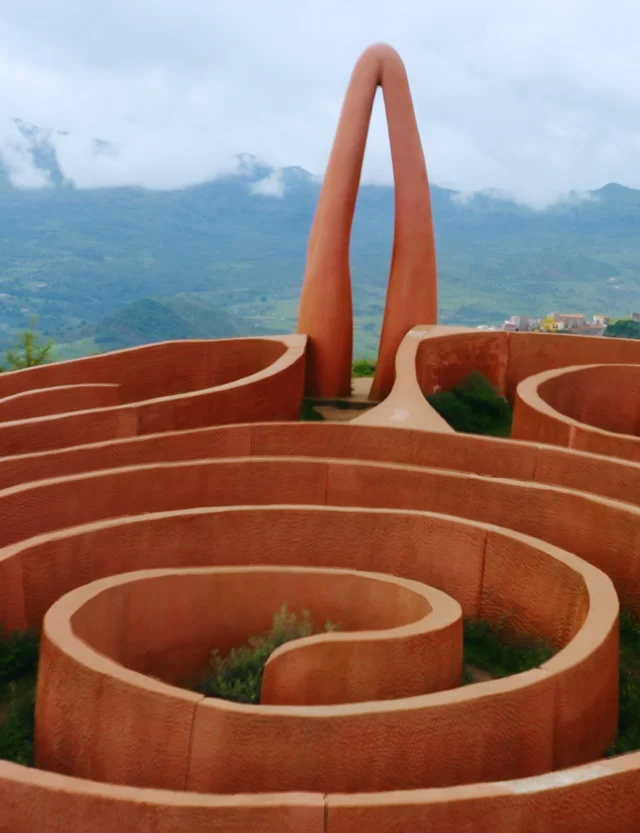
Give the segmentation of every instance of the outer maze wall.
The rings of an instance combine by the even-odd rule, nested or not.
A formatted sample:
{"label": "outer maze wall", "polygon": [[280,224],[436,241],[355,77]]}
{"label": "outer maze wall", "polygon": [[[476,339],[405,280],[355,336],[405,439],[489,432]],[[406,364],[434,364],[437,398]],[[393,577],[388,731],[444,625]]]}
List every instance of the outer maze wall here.
{"label": "outer maze wall", "polygon": [[[0,832],[247,833],[395,833],[400,830],[446,833],[635,833],[640,827],[640,752],[599,760],[617,732],[619,606],[640,613],[640,463],[625,461],[612,443],[632,440],[633,415],[625,423],[602,414],[596,403],[634,400],[640,341],[494,333],[432,327],[411,331],[398,352],[395,386],[387,400],[349,424],[295,423],[304,385],[305,337],[157,345],[0,375],[0,620],[7,628],[41,628],[42,644],[36,711],[36,770],[0,761]],[[246,706],[200,696],[177,686],[200,667],[212,646],[230,647],[263,628],[283,602],[341,622],[344,628],[281,647],[267,664],[261,706]],[[538,670],[460,688],[462,616],[510,622],[553,643],[557,653]],[[534,442],[457,435],[433,417],[423,395],[450,385],[476,368],[516,400],[515,435]],[[607,435],[608,445],[591,445],[593,431]],[[569,374],[572,396],[561,393]]]}

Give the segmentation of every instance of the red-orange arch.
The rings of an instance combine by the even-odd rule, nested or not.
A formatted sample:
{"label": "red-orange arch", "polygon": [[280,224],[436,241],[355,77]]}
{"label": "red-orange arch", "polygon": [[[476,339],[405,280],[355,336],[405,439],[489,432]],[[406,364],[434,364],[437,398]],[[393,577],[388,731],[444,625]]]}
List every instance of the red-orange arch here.
{"label": "red-orange arch", "polygon": [[349,396],[353,342],[352,303],[349,261],[350,238],[366,143],[377,86],[382,86],[389,134],[395,189],[394,237],[387,294],[376,373],[371,392],[372,399],[380,399],[387,395],[393,383],[395,354],[403,337],[413,325],[435,323],[437,318],[437,294],[436,263],[428,177],[405,67],[397,52],[389,46],[380,43],[367,49],[357,62],[347,90],[309,239],[306,266],[300,304],[298,331],[309,335],[307,395],[333,397]]}

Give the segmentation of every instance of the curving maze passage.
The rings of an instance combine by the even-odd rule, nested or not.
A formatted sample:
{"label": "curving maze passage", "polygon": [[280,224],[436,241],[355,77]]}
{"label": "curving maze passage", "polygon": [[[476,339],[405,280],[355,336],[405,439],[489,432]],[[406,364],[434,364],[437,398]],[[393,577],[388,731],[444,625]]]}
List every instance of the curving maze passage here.
{"label": "curving maze passage", "polygon": [[640,364],[598,364],[550,370],[533,376],[520,383],[517,390],[514,414],[514,430],[517,436],[529,440],[546,442],[640,462]]}
{"label": "curving maze passage", "polygon": [[[148,431],[147,419],[129,423],[132,435],[54,433],[48,428],[80,415],[82,425],[110,426],[111,396],[152,347],[0,375],[0,413],[12,430],[0,436],[0,620],[8,629],[42,629],[36,715],[36,770],[0,761],[0,831],[236,832],[339,833],[414,831],[511,833],[637,831],[640,823],[640,753],[601,759],[616,734],[618,714],[618,619],[620,606],[640,616],[640,464],[555,446],[391,427],[386,402],[366,414],[370,424],[281,422],[222,425],[229,413],[212,408],[208,394],[194,403],[193,388],[167,359],[139,384],[166,386],[162,408],[188,416],[160,431]],[[436,327],[410,334],[397,366],[398,388],[441,386],[466,374],[482,358],[481,370],[512,390],[527,376],[563,365],[563,349],[591,351],[593,339],[538,336],[537,353],[512,334],[486,334]],[[198,670],[213,645],[228,649],[263,629],[283,602],[342,623],[342,630],[282,646],[267,664],[262,705],[248,706],[207,698],[178,686]],[[522,674],[460,687],[462,617],[511,622],[518,631],[542,637],[557,649],[550,661]],[[283,372],[295,374],[276,390],[278,407],[297,414],[302,396],[304,344]],[[264,415],[268,397],[256,397],[253,375],[234,380],[236,400]],[[186,343],[180,350],[216,366],[216,342]],[[128,393],[137,414],[162,413],[138,394]],[[638,348],[621,343],[608,347],[611,363]],[[409,394],[400,410],[412,412]],[[39,425],[49,440],[37,443]]]}

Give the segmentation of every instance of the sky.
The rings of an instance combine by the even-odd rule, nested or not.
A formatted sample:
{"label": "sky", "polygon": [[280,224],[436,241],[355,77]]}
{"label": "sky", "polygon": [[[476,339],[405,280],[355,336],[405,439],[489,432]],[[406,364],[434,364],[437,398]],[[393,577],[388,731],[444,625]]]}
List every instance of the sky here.
{"label": "sky", "polygon": [[[573,191],[585,192],[613,181],[640,189],[640,4],[633,0],[438,0],[142,0],[0,0],[0,151],[16,185],[31,188],[45,184],[33,166],[12,118],[69,133],[54,139],[60,166],[78,188],[137,184],[152,188],[178,188],[233,171],[235,153],[251,153],[275,167],[298,165],[319,176],[324,172],[350,72],[361,51],[373,42],[388,42],[398,50],[407,68],[431,182],[469,192],[495,188],[521,202],[541,209]],[[378,94],[366,153],[363,182],[393,182],[382,102]],[[118,153],[94,155],[90,140],[93,136],[115,144]],[[282,192],[275,175],[262,191],[277,196]]]}

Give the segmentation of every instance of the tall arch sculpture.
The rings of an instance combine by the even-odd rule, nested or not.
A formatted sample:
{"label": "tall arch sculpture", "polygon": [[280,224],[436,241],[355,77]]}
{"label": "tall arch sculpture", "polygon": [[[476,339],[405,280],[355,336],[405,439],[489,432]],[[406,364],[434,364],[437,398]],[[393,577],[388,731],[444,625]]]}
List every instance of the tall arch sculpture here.
{"label": "tall arch sculpture", "polygon": [[353,339],[353,316],[349,260],[350,238],[366,143],[377,86],[382,86],[389,134],[395,189],[394,241],[376,373],[371,392],[371,399],[385,398],[393,383],[395,354],[402,338],[414,325],[435,323],[437,319],[437,278],[428,177],[405,67],[397,52],[389,46],[381,44],[368,48],[357,62],[348,87],[309,239],[306,266],[300,304],[298,332],[309,335],[307,395],[326,397],[342,397],[350,394]]}

